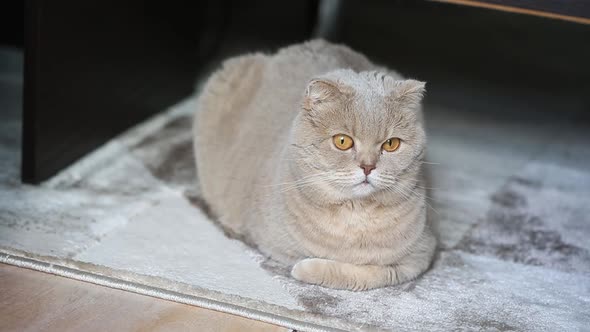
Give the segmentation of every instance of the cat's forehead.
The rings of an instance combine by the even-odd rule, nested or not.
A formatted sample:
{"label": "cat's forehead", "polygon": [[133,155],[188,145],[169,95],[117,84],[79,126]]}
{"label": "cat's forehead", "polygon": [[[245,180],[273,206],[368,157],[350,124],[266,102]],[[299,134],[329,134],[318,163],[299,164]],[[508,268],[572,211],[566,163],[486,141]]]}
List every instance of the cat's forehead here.
{"label": "cat's forehead", "polygon": [[404,131],[411,129],[414,119],[413,112],[409,112],[398,102],[392,102],[392,93],[399,82],[392,77],[382,72],[376,71],[358,73],[351,70],[339,70],[328,74],[326,78],[337,83],[340,90],[346,98],[339,98],[337,102],[328,104],[327,108],[331,110],[327,112],[319,112],[333,130],[344,130],[353,135],[370,139],[376,138],[381,139],[385,136],[392,134],[392,131]]}
{"label": "cat's forehead", "polygon": [[342,85],[346,87],[359,96],[371,97],[372,98],[384,97],[391,93],[391,91],[394,85],[395,79],[385,73],[378,71],[366,71],[357,73],[349,69],[344,70],[337,70],[327,75]]}
{"label": "cat's forehead", "polygon": [[348,112],[352,116],[342,117],[342,121],[345,121],[347,126],[351,128],[356,135],[367,137],[380,137],[396,128],[400,129],[408,126],[409,120],[405,113],[400,110],[396,110],[395,107],[386,101],[383,95],[378,92],[373,91],[357,95],[351,100],[348,108],[343,112]]}

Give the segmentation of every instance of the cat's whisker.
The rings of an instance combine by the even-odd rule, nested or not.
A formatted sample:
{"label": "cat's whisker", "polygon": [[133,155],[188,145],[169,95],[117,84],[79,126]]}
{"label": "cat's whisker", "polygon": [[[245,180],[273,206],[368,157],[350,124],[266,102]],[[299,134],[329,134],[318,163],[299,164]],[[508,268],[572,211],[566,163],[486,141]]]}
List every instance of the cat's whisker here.
{"label": "cat's whisker", "polygon": [[286,182],[275,184],[269,185],[264,187],[272,187],[286,185],[295,184],[300,182],[303,181],[316,178],[317,177],[319,177],[327,175],[327,173],[315,173],[303,177],[299,179],[294,181]]}
{"label": "cat's whisker", "polygon": [[[389,176],[385,176],[381,175],[379,179],[388,184],[393,184],[401,182],[397,178]],[[429,187],[416,185],[416,188],[419,188],[427,190],[446,190],[448,189],[437,187]],[[420,182],[422,182],[422,180],[418,179],[407,179],[403,181],[406,182],[413,184],[416,184]]]}
{"label": "cat's whisker", "polygon": [[304,181],[299,181],[290,185],[288,185],[284,188],[283,188],[278,192],[282,193],[295,189],[299,189],[305,187],[316,184],[320,181],[324,181],[328,183],[334,183],[335,179],[328,174],[320,174],[323,176],[318,176],[311,178],[307,179]]}
{"label": "cat's whisker", "polygon": [[313,191],[318,191],[318,188],[311,186],[315,183],[308,183],[302,185],[285,188],[279,191],[282,194],[296,189],[300,189],[305,188],[310,189]]}
{"label": "cat's whisker", "polygon": [[444,190],[441,188],[435,187],[431,187],[417,186],[417,188],[428,190]]}
{"label": "cat's whisker", "polygon": [[396,203],[400,203],[402,202],[409,199],[409,197],[404,193],[400,191],[395,188],[391,187],[387,187],[385,190],[393,194],[397,195],[401,195],[402,201],[400,202],[399,201]]}
{"label": "cat's whisker", "polygon": [[[414,190],[414,189],[404,185],[403,183],[398,183],[396,184],[406,190],[408,190],[413,193],[420,196],[431,200],[435,202],[439,202],[434,198],[429,196],[424,193],[419,193]],[[416,186],[416,188],[419,188],[419,186]]]}
{"label": "cat's whisker", "polygon": [[437,202],[438,201],[426,195],[427,194],[418,193],[411,189],[407,187],[403,187],[403,185],[398,186],[401,187],[400,190],[408,190],[412,193],[416,195],[417,197],[424,198],[424,203],[438,215],[440,215],[438,211],[427,201],[429,199],[435,202]]}
{"label": "cat's whisker", "polygon": [[[425,199],[424,203],[436,213],[439,214],[437,210],[430,204],[429,204],[427,200],[430,200],[434,202],[438,202],[437,200],[429,196],[424,193],[417,193],[414,189],[409,187],[399,180],[394,180],[389,178],[387,179],[381,179],[384,183],[390,185],[386,188],[390,188],[396,190],[397,193],[403,195],[406,199],[412,194],[418,197]],[[414,181],[406,180],[410,185],[415,184],[421,181]],[[418,187],[420,186],[415,186]]]}

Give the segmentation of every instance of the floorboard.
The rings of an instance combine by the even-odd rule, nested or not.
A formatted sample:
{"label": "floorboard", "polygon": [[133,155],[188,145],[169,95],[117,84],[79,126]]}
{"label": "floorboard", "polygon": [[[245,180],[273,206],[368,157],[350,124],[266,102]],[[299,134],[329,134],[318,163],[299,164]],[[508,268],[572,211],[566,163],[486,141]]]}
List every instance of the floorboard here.
{"label": "floorboard", "polygon": [[0,265],[0,331],[188,331],[254,331],[271,332],[290,331],[285,328],[220,312],[167,301],[60,277],[4,264]]}

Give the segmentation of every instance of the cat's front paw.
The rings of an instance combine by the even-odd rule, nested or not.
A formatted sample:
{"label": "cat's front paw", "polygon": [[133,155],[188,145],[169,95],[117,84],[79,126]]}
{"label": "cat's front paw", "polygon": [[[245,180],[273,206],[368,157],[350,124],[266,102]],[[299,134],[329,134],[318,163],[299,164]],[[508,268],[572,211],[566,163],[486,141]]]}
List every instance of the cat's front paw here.
{"label": "cat's front paw", "polygon": [[295,264],[292,269],[291,272],[292,277],[303,282],[330,287],[330,276],[332,273],[331,268],[333,263],[336,262],[330,260],[317,258],[308,258],[300,261]]}
{"label": "cat's front paw", "polygon": [[391,274],[387,272],[388,267],[371,266],[369,265],[362,266],[338,262],[333,260],[316,258],[307,258],[296,263],[291,270],[292,277],[303,282],[319,285],[326,287],[338,289],[345,289],[355,291],[359,291],[384,286],[390,283],[383,277]]}

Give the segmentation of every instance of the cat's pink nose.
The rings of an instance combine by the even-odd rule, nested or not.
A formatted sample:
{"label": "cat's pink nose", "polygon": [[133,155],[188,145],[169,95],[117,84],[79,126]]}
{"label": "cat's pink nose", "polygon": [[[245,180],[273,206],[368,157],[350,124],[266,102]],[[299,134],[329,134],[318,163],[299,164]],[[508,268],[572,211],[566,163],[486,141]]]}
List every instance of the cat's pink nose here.
{"label": "cat's pink nose", "polygon": [[364,173],[367,177],[370,174],[372,170],[376,168],[376,165],[367,165],[361,164],[360,166],[364,171]]}

